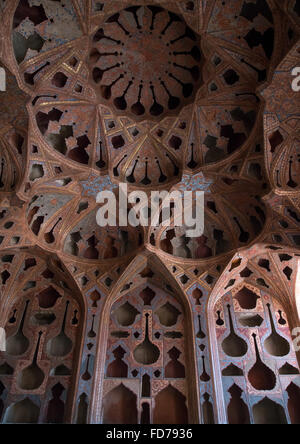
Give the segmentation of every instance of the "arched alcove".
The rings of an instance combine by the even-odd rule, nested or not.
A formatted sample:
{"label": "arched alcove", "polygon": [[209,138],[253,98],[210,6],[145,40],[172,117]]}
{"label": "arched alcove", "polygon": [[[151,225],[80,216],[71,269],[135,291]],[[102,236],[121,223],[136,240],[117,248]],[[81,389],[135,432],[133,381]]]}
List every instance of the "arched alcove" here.
{"label": "arched alcove", "polygon": [[38,423],[40,411],[40,407],[34,403],[31,399],[26,398],[9,406],[4,416],[3,423],[10,424],[14,423],[15,424],[33,424]]}
{"label": "arched alcove", "polygon": [[288,409],[292,425],[293,424],[300,424],[300,387],[292,382],[291,382],[287,388],[286,390],[288,394],[289,398],[288,403]]}
{"label": "arched alcove", "polygon": [[[1,354],[0,364],[1,372],[7,393],[4,402],[3,422],[19,423],[21,419],[25,422],[52,423],[61,423],[70,422],[72,413],[80,352],[81,338],[84,321],[85,307],[80,293],[67,270],[57,258],[48,256],[36,249],[10,250],[0,256],[1,269],[6,271],[8,277],[3,288],[0,324],[5,325],[6,337],[6,351]],[[11,382],[7,384],[9,374]],[[29,397],[24,400],[24,393]]]}
{"label": "arched alcove", "polygon": [[158,393],[158,394],[155,398],[155,405],[153,417],[153,424],[188,424],[188,413],[186,405],[186,398],[175,388],[170,385]]}
{"label": "arched alcove", "polygon": [[[175,298],[149,281],[146,285],[142,285],[122,296],[112,305],[109,322],[109,336],[107,346],[107,364],[103,383],[105,387],[120,378],[131,383],[135,387],[136,399],[136,408],[142,409],[145,399],[155,399],[154,390],[159,384],[163,385],[170,381],[180,381],[182,388],[186,394],[185,365],[185,346],[184,342],[185,328],[183,309]],[[168,398],[169,390],[159,403],[155,401],[155,417],[157,418],[164,414],[165,402],[175,401],[172,422],[181,417],[177,413],[179,401],[185,398],[177,389],[178,396],[174,395],[174,390],[170,385],[170,399]],[[131,408],[132,397],[122,397],[125,391],[113,389],[106,396],[104,403],[103,422],[106,417],[106,405],[113,396],[118,409],[124,408],[124,412]],[[121,411],[117,417],[122,418]],[[186,408],[183,401],[182,409]],[[119,403],[116,396],[120,396]],[[148,415],[152,417],[151,410]],[[128,405],[125,404],[128,398]]]}
{"label": "arched alcove", "polygon": [[137,405],[137,396],[132,392],[128,388],[122,384],[121,384],[115,388],[108,393],[104,398],[103,403],[103,424],[137,424],[138,420]]}
{"label": "arched alcove", "polygon": [[284,409],[281,405],[272,400],[266,397],[258,403],[253,406],[253,415],[255,424],[287,424],[287,421]]}
{"label": "arched alcove", "polygon": [[[210,331],[212,359],[212,365],[214,369],[214,380],[216,391],[216,401],[220,423],[269,423],[276,414],[281,422],[288,421],[289,416],[287,399],[284,389],[288,381],[292,384],[300,371],[293,343],[289,321],[290,307],[284,297],[280,296],[269,286],[263,290],[253,285],[254,278],[240,282],[233,287],[234,280],[227,277],[223,282],[223,288],[216,288],[211,297],[207,310]],[[270,398],[256,406],[254,416],[254,406],[256,397],[275,394],[281,405],[275,408]],[[240,275],[253,274],[252,267],[248,264],[248,269],[245,265],[238,270]],[[263,407],[266,403],[272,407],[274,412],[268,416]],[[290,405],[294,415],[294,390],[290,390],[291,394]],[[266,259],[259,261],[261,267],[270,266]],[[242,258],[236,265],[241,265]],[[235,268],[233,260],[231,269]]]}
{"label": "arched alcove", "polygon": [[[180,293],[168,284],[169,280],[162,276],[155,261],[141,262],[142,256],[132,263],[126,272],[124,278],[119,284],[119,293],[111,294],[102,314],[102,322],[97,361],[98,369],[103,368],[104,376],[99,385],[105,394],[102,407],[102,417],[97,422],[104,422],[105,405],[116,385],[125,382],[136,396],[136,403],[139,414],[138,421],[154,421],[154,408],[156,417],[160,416],[163,403],[156,403],[157,396],[162,389],[170,385],[171,393],[176,392],[179,396],[175,396],[177,407],[181,399],[183,415],[175,413],[173,419],[192,421],[198,409],[193,403],[194,391],[191,397],[191,388],[195,381],[195,371],[193,367],[193,343],[189,342],[189,338],[193,336],[192,325],[189,321],[189,316],[187,300],[181,300]],[[146,268],[151,270],[138,286],[131,288],[126,278],[127,272],[130,276],[130,282],[134,281],[136,276],[143,273]],[[94,416],[102,401],[100,397],[97,405],[93,404]],[[191,357],[190,365],[186,365],[188,357]],[[95,375],[101,374],[96,366]]]}

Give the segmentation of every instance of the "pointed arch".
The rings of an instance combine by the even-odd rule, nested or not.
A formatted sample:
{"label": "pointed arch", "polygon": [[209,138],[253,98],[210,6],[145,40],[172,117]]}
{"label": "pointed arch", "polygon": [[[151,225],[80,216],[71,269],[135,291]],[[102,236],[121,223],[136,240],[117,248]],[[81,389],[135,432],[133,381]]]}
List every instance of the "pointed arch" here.
{"label": "pointed arch", "polygon": [[103,401],[103,424],[137,424],[138,422],[137,400],[137,396],[122,383],[116,387],[106,394]]}
{"label": "pointed arch", "polygon": [[[108,338],[108,321],[113,304],[121,297],[131,291],[134,285],[127,287],[130,283],[134,281],[134,277],[145,275],[146,279],[140,281],[143,285],[148,282],[147,275],[152,276],[153,272],[159,277],[155,285],[168,293],[167,287],[165,291],[162,282],[167,286],[171,286],[175,298],[182,307],[184,317],[186,321],[186,328],[185,351],[186,361],[190,363],[186,368],[186,377],[189,382],[187,389],[188,391],[187,395],[189,408],[189,423],[199,423],[197,379],[197,370],[193,345],[195,341],[195,335],[192,327],[193,323],[190,302],[169,272],[165,266],[156,255],[149,251],[146,251],[138,256],[131,262],[118,281],[106,300],[102,311],[94,375],[95,373],[94,385],[95,389],[91,403],[91,423],[101,423],[101,408],[103,393],[103,379],[106,357],[106,346]],[[150,296],[147,292],[145,297],[146,302]],[[126,287],[127,290],[122,292]]]}
{"label": "pointed arch", "polygon": [[[78,373],[83,339],[82,334],[85,324],[86,305],[80,290],[67,268],[58,256],[49,254],[34,247],[24,249],[12,249],[3,251],[0,256],[0,265],[4,265],[10,275],[1,298],[0,325],[6,330],[6,349],[1,360],[2,364],[6,362],[8,367],[20,375],[35,359],[40,372],[43,376],[34,382],[34,387],[28,395],[35,394],[35,389],[40,387],[44,393],[48,393],[51,399],[51,376],[55,376],[56,380],[64,384],[64,401],[66,406],[63,421],[70,422],[72,417],[75,402],[74,391],[78,383]],[[57,356],[61,356],[67,364],[63,373],[53,371],[57,366]],[[11,412],[12,403],[15,399],[11,397],[9,389],[5,402],[6,412]],[[41,411],[46,412],[46,397],[41,398]],[[39,422],[46,422],[47,417],[39,417]],[[16,378],[16,384],[21,385],[21,378]],[[63,330],[64,338],[57,340]],[[20,335],[22,340],[16,340]]]}
{"label": "pointed arch", "polygon": [[253,406],[253,410],[254,422],[256,424],[287,424],[287,421],[284,409],[280,404],[274,401],[267,397],[266,397]]}
{"label": "pointed arch", "polygon": [[300,424],[300,387],[293,382],[291,382],[287,388],[286,391],[287,392],[289,397],[288,404],[288,408],[289,414],[291,421],[292,424]]}
{"label": "pointed arch", "polygon": [[186,405],[186,399],[177,389],[170,385],[169,385],[162,390],[156,395],[155,400],[155,405],[153,417],[153,424],[188,424],[188,413]]}
{"label": "pointed arch", "polygon": [[[270,308],[274,323],[278,315],[278,320],[290,327],[290,332],[297,324],[298,316],[295,312],[296,302],[295,283],[296,259],[295,254],[291,249],[267,244],[262,244],[238,252],[232,259],[221,275],[210,296],[207,307],[207,315],[209,330],[211,358],[211,363],[213,370],[215,394],[215,403],[217,407],[218,420],[219,424],[226,424],[228,420],[225,396],[222,386],[222,371],[219,356],[219,341],[217,335],[215,312],[215,305],[227,294],[232,298],[237,297],[237,303],[244,306],[250,310],[254,311],[255,299],[257,304],[262,303],[265,314],[264,319],[270,323],[268,301],[259,302],[255,295],[269,295]],[[289,352],[289,358],[293,360],[295,366],[299,368],[299,353]],[[284,350],[292,350],[291,337],[287,337],[285,330],[280,332],[283,341],[289,340],[290,346]],[[285,277],[284,271],[289,260],[292,278]],[[260,327],[261,317],[257,315],[252,319],[258,329]],[[273,312],[272,303],[273,298],[279,308],[277,313]],[[249,347],[254,345],[253,338],[246,338],[242,335],[247,342]],[[256,338],[257,345],[262,340],[263,348],[268,334],[264,338]],[[269,355],[277,352],[268,347]],[[276,350],[281,357],[284,352]],[[248,290],[239,294],[240,289]],[[280,312],[283,308],[284,318]],[[233,309],[233,298],[230,309]],[[241,372],[238,367],[236,371]],[[238,328],[235,323],[234,328]],[[226,313],[228,323],[228,317]]]}
{"label": "pointed arch", "polygon": [[8,423],[23,424],[21,423],[33,424],[38,423],[40,411],[40,407],[31,400],[28,397],[24,399],[11,405],[7,410],[4,416],[3,423]]}

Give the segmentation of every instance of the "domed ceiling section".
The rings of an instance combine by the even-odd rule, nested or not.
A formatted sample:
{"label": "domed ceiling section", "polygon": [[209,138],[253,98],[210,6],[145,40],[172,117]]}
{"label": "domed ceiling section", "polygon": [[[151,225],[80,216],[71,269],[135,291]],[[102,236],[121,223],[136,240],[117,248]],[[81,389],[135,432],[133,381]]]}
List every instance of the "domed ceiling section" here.
{"label": "domed ceiling section", "polygon": [[109,173],[113,182],[126,182],[135,187],[145,188],[170,186],[178,181],[184,171],[210,167],[234,156],[249,145],[262,105],[256,90],[268,77],[269,68],[273,66],[274,34],[277,23],[266,1],[251,5],[242,0],[236,0],[233,5],[217,0],[199,11],[196,2],[173,2],[160,4],[149,0],[147,5],[133,5],[129,2],[92,2],[91,8],[86,8],[84,3],[69,0],[64,2],[20,0],[14,2],[16,8],[14,16],[12,33],[14,41],[24,41],[15,47],[16,68],[24,88],[33,92],[29,107],[30,117],[37,123],[31,127],[30,134],[38,148],[49,155],[64,156],[66,168],[92,169],[96,174]]}
{"label": "domed ceiling section", "polygon": [[298,97],[299,92],[293,90],[291,84],[296,77],[291,77],[291,81],[287,83],[286,79],[299,63],[299,57],[300,45],[296,43],[277,68],[274,74],[272,81],[262,93],[266,101],[266,106],[264,112],[265,142],[267,166],[269,172],[272,185],[280,194],[285,193],[299,193],[300,185],[300,121],[299,117],[300,111],[300,105]]}
{"label": "domed ceiling section", "polygon": [[242,179],[235,179],[227,175],[222,175],[213,173],[205,175],[200,173],[193,175],[184,175],[182,182],[172,189],[182,191],[204,191],[205,204],[204,209],[204,233],[199,237],[189,237],[186,233],[188,229],[186,226],[176,227],[173,218],[170,227],[165,228],[161,226],[153,230],[150,239],[151,243],[165,252],[182,258],[207,259],[224,254],[239,248],[245,247],[254,241],[263,232],[267,218],[267,210],[259,195],[261,191],[255,183]]}
{"label": "domed ceiling section", "polygon": [[159,6],[149,5],[147,6],[131,6],[109,17],[92,37],[89,61],[92,79],[96,86],[97,95],[99,100],[110,105],[119,114],[125,113],[134,119],[145,119],[160,118],[173,113],[177,113],[187,102],[191,102],[195,96],[201,79],[201,61],[200,38],[186,23],[182,17],[164,9]]}
{"label": "domed ceiling section", "polygon": [[59,250],[78,259],[98,261],[104,259],[113,259],[134,253],[143,243],[143,231],[132,227],[123,227],[115,226],[100,227],[97,223],[97,215],[100,205],[96,204],[94,196],[87,196],[82,184],[67,185],[64,190],[59,189],[61,184],[56,181],[38,189],[39,193],[31,197],[26,213],[27,223],[38,244],[48,250]]}

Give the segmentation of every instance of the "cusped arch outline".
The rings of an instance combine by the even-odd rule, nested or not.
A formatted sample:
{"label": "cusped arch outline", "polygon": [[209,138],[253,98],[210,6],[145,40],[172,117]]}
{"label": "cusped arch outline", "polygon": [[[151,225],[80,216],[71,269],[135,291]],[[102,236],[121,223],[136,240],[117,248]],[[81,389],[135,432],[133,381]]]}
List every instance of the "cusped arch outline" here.
{"label": "cusped arch outline", "polygon": [[183,308],[187,326],[191,326],[187,330],[185,346],[186,358],[186,362],[192,363],[186,368],[187,374],[187,380],[192,381],[188,386],[188,392],[187,401],[189,408],[189,423],[199,423],[200,414],[199,407],[198,372],[195,359],[195,353],[192,346],[195,342],[195,334],[193,328],[193,320],[192,311],[189,300],[185,295],[182,290],[157,256],[149,251],[145,251],[139,255],[130,263],[105,301],[101,315],[96,359],[94,371],[95,376],[93,381],[94,391],[90,409],[90,423],[97,424],[101,423],[103,388],[103,384],[109,326],[108,320],[110,315],[113,304],[121,297],[120,291],[128,281],[128,277],[132,274],[133,276],[139,273],[148,266],[154,270],[158,270],[158,274],[162,276],[162,269],[164,278],[173,286],[174,291],[174,295]]}
{"label": "cusped arch outline", "polygon": [[[286,314],[289,325],[291,330],[299,325],[299,317],[296,308],[296,292],[292,296],[282,280],[282,271],[276,267],[275,272],[279,279],[281,286],[276,285],[273,275],[271,279],[266,279],[270,285],[268,289],[253,283],[248,277],[240,278],[240,272],[246,269],[252,259],[264,258],[266,253],[272,251],[272,254],[284,254],[287,252],[293,255],[294,251],[290,248],[278,247],[274,245],[264,244],[259,244],[239,252],[231,260],[219,278],[208,300],[206,316],[208,321],[208,332],[210,340],[210,356],[213,375],[213,379],[215,398],[215,405],[219,407],[216,409],[219,424],[227,424],[228,422],[222,383],[222,376],[219,356],[217,335],[215,325],[215,319],[214,312],[215,304],[226,294],[242,283],[253,285],[258,289],[260,288],[272,294],[272,298],[278,301],[282,306]],[[264,274],[253,266],[254,274],[259,275]],[[300,364],[300,354],[299,351],[295,353]],[[296,286],[291,288],[295,291]],[[223,288],[227,285],[227,288]]]}

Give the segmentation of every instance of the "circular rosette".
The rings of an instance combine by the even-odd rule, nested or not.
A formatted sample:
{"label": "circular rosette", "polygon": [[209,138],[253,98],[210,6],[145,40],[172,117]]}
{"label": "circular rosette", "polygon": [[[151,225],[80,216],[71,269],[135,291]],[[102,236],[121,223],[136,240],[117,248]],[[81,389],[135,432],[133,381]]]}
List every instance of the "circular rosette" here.
{"label": "circular rosette", "polygon": [[89,56],[89,63],[92,81],[95,87],[100,102],[110,104],[116,113],[126,115],[135,119],[156,119],[166,115],[176,113],[187,103],[193,101],[201,80],[201,60],[200,37],[187,25],[182,17],[159,6],[150,5],[146,6],[132,6],[112,15],[103,22],[91,38],[91,50]]}
{"label": "circular rosette", "polygon": [[[46,187],[39,188],[39,193],[33,196],[28,206],[26,214],[28,224],[31,231],[40,245],[47,249],[54,250],[61,249],[65,254],[84,260],[94,260],[112,259],[131,254],[143,244],[143,231],[132,227],[119,227],[117,218],[115,224],[110,224],[105,227],[98,225],[98,212],[102,206],[96,203],[95,194],[86,192],[85,185],[90,185],[90,181],[82,182],[83,190],[82,196],[79,192],[78,185],[70,185],[66,191],[60,189],[60,183],[51,183]],[[117,205],[117,199],[114,204]]]}
{"label": "circular rosette", "polygon": [[[215,174],[204,175],[200,173],[193,176],[184,175],[181,183],[172,189],[172,191],[180,191],[179,195],[187,191],[193,191],[193,206],[194,214],[188,200],[182,200],[183,214],[181,218],[175,202],[172,209],[171,225],[166,228],[162,225],[152,230],[150,238],[151,243],[165,252],[182,258],[205,259],[221,255],[246,246],[256,240],[264,228],[267,216],[265,207],[258,194],[259,190],[253,182]],[[196,202],[196,191],[204,191],[204,214],[200,199]],[[196,214],[197,224],[191,227],[191,223],[185,223]],[[201,235],[202,227],[200,221],[203,215],[204,230]],[[178,220],[183,221],[180,226]],[[198,235],[196,229],[199,229]]]}

